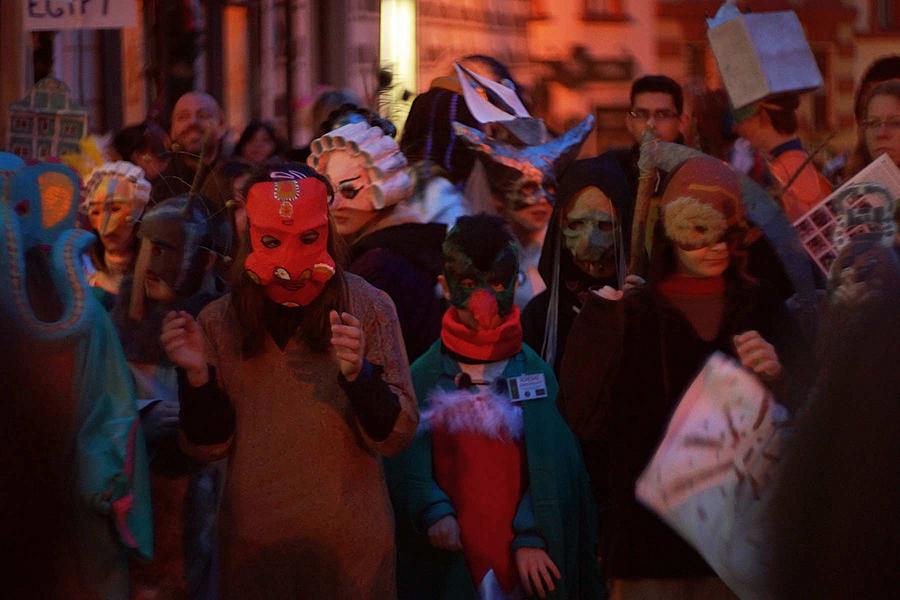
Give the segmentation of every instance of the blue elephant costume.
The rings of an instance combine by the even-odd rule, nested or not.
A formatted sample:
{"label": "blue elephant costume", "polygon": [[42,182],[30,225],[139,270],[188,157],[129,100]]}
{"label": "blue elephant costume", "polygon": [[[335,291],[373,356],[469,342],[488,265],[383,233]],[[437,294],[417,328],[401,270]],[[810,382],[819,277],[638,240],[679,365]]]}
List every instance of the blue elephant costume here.
{"label": "blue elephant costume", "polygon": [[0,338],[5,349],[16,353],[3,361],[10,374],[3,439],[15,455],[9,459],[11,469],[4,468],[5,490],[16,490],[7,497],[4,491],[4,527],[15,534],[6,542],[17,549],[23,569],[10,592],[31,595],[124,598],[128,595],[127,559],[130,553],[149,560],[152,555],[152,528],[146,457],[132,382],[116,332],[103,308],[91,293],[83,272],[83,256],[96,237],[74,228],[80,187],[77,176],[61,163],[26,164],[13,155],[0,152],[0,312]]}

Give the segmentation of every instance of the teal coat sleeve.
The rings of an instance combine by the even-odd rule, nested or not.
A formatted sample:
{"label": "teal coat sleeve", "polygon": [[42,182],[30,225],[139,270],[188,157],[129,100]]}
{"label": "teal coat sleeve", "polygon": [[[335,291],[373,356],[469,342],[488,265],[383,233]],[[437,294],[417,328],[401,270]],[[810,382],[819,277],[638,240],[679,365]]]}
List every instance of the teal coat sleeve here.
{"label": "teal coat sleeve", "polygon": [[556,408],[558,384],[552,369],[529,347],[523,345],[524,373],[543,373],[548,385],[548,397],[538,400],[526,401],[523,405],[524,431],[528,464],[529,488],[537,532],[546,543],[546,550],[562,574],[562,578],[549,598],[573,600],[586,600],[606,597],[605,587],[596,556],[598,540],[596,512],[587,474],[578,444]]}

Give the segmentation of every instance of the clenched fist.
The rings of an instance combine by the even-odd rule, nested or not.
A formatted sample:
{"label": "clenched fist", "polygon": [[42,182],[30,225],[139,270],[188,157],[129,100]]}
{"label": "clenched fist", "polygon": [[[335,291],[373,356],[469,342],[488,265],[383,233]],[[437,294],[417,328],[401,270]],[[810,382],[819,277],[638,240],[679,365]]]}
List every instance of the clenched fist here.
{"label": "clenched fist", "polygon": [[200,387],[208,381],[208,369],[204,351],[204,345],[203,334],[195,319],[185,311],[171,311],[164,317],[160,341],[170,361],[185,370],[189,382],[192,387]]}

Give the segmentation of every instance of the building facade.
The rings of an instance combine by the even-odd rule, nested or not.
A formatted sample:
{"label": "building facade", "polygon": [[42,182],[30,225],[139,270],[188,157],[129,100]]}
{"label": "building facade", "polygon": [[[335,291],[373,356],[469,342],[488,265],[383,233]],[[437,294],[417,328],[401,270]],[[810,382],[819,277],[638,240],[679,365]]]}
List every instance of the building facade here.
{"label": "building facade", "polygon": [[[206,90],[221,102],[234,139],[252,117],[274,121],[296,146],[304,144],[315,131],[308,109],[320,91],[332,88],[350,88],[372,108],[392,104],[390,116],[402,123],[403,107],[436,78],[452,73],[452,61],[469,54],[488,54],[505,63],[526,89],[534,113],[545,118],[552,129],[561,131],[590,112],[597,116],[598,128],[583,150],[586,155],[630,141],[624,126],[631,80],[647,73],[666,73],[683,84],[688,100],[705,91],[722,87],[706,39],[706,18],[714,14],[722,0],[138,0],[135,25],[123,29],[26,32],[21,25],[27,0],[0,1],[0,48],[5,58],[0,87],[0,140],[5,136],[9,103],[23,98],[35,80],[49,74],[68,84],[74,101],[88,109],[90,131],[105,132],[152,117],[165,121],[178,95],[191,89]],[[804,97],[801,113],[808,143],[838,132],[830,143],[837,149],[848,149],[854,138],[853,102],[857,81],[871,60],[900,49],[900,3],[896,0],[740,0],[738,4],[749,11],[795,10],[803,24],[826,82],[822,89]]]}

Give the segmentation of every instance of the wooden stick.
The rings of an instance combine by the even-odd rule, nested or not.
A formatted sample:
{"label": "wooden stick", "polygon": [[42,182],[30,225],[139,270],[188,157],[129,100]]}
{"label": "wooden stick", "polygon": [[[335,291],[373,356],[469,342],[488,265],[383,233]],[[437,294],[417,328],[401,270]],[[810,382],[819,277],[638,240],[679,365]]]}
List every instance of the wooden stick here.
{"label": "wooden stick", "polygon": [[632,226],[628,272],[646,278],[647,258],[645,243],[646,237],[646,230],[651,200],[654,192],[657,175],[655,160],[652,155],[657,139],[651,130],[647,129],[642,136],[640,148],[639,171],[639,181],[635,201],[635,207]]}

